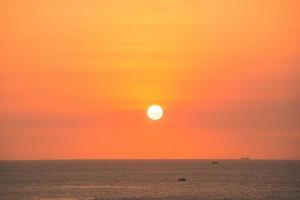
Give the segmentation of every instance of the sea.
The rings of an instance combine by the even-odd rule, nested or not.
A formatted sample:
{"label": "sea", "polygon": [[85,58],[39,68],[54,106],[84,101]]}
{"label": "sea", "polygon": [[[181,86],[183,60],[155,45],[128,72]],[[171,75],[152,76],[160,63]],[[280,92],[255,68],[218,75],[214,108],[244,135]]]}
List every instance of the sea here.
{"label": "sea", "polygon": [[[300,200],[300,161],[261,160],[54,160],[50,161],[0,161],[0,200],[7,200],[245,200]],[[186,181],[179,181],[180,177]],[[218,161],[214,165],[213,161]]]}

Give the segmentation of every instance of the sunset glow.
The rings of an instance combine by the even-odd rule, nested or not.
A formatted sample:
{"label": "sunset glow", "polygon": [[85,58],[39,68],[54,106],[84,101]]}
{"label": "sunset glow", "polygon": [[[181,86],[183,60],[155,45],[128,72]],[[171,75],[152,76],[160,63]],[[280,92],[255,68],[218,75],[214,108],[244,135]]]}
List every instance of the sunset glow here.
{"label": "sunset glow", "polygon": [[[149,1],[121,0],[103,1],[89,0],[46,0],[41,1],[1,0],[0,7],[0,159],[55,159],[172,158],[238,158],[247,156],[262,159],[300,159],[300,95],[300,0],[288,0],[260,1],[254,0],[214,0],[210,1],[182,0],[155,0]],[[160,121],[150,121],[145,112],[149,106],[156,102],[161,105],[166,114]],[[164,114],[156,111],[149,115],[150,119],[158,119]]]}
{"label": "sunset glow", "polygon": [[147,114],[150,119],[154,120],[158,120],[162,118],[163,116],[163,110],[160,106],[156,105],[153,105],[149,107],[147,111]]}

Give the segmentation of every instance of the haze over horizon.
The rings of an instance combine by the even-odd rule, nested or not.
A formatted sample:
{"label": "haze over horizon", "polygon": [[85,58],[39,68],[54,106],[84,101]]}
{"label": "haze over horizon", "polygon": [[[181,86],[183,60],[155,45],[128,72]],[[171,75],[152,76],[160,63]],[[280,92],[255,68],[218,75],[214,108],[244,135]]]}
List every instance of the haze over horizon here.
{"label": "haze over horizon", "polygon": [[[300,159],[300,11],[300,1],[296,0],[259,1],[255,0],[216,0],[208,1],[185,0],[147,1],[127,0],[100,1],[92,0],[49,0],[41,1],[1,0],[0,6],[0,160],[37,159],[82,159],[187,158],[204,158],[233,159],[247,156],[257,159]],[[150,121],[146,113],[148,107],[153,104],[159,104],[164,110],[164,117],[157,121]]]}

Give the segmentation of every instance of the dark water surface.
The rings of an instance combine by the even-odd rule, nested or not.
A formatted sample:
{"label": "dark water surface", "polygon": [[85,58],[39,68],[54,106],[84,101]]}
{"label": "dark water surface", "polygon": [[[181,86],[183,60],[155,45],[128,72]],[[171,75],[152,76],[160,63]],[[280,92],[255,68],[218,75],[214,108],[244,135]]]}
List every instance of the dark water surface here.
{"label": "dark water surface", "polygon": [[[220,199],[259,199],[263,200],[274,199],[278,199],[300,200],[300,161],[231,160],[219,160],[218,165],[213,165],[211,160],[66,160],[64,161],[0,161],[0,199],[6,200],[15,199],[72,200],[82,199],[127,200],[133,199],[145,200],[149,199],[162,200],[194,200],[211,199],[215,200]],[[176,180],[181,177],[185,177],[188,181],[182,182]]]}

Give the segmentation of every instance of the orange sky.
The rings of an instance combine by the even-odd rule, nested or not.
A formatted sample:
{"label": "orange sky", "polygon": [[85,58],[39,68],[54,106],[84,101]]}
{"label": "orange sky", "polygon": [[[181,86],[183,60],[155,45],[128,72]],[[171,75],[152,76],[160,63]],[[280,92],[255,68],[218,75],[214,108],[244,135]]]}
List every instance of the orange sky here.
{"label": "orange sky", "polygon": [[[0,5],[0,159],[46,159],[137,158],[237,158],[247,156],[255,158],[286,159],[300,159],[300,9],[300,0],[248,0],[244,1],[236,0],[169,0],[161,1],[115,0],[109,1],[81,0],[1,0]],[[146,117],[146,108],[151,104],[159,104],[166,110],[163,120],[153,122]]]}

